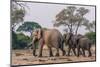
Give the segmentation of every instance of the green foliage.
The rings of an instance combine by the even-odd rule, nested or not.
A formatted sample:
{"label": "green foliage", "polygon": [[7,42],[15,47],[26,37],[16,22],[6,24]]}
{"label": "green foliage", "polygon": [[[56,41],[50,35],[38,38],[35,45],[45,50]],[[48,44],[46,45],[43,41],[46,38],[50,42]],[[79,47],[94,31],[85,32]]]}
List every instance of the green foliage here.
{"label": "green foliage", "polygon": [[17,24],[21,23],[24,19],[24,17],[26,13],[26,8],[25,10],[26,5],[24,3],[20,3],[14,0],[12,1],[11,2],[11,6],[12,4],[11,11],[11,20],[12,30],[14,30],[14,28],[15,28]]}
{"label": "green foliage", "polygon": [[97,22],[93,21],[90,23],[86,23],[82,24],[86,27],[84,28],[90,32],[95,32],[95,26],[96,24],[95,23]]}
{"label": "green foliage", "polygon": [[14,50],[17,46],[17,35],[13,30],[12,32],[12,47]]}
{"label": "green foliage", "polygon": [[37,28],[41,28],[41,27],[38,23],[34,22],[27,21],[29,22],[24,22],[17,30],[17,31],[21,31],[30,32],[35,29]]}
{"label": "green foliage", "polygon": [[26,47],[27,45],[31,40],[29,37],[24,35],[25,34],[19,33],[21,34],[17,34],[14,32],[12,32],[12,49],[22,49]]}
{"label": "green foliage", "polygon": [[12,17],[11,15],[12,23],[12,24],[17,23],[23,21],[23,18],[25,15],[24,11],[21,9],[16,9],[16,10],[12,12]]}
{"label": "green foliage", "polygon": [[[30,37],[26,36],[23,34],[22,33],[18,34],[16,34],[13,30],[12,32],[12,49],[23,49],[28,46],[29,42],[30,44],[32,40]],[[35,47],[38,48],[38,40],[35,44]]]}
{"label": "green foliage", "polygon": [[89,10],[83,7],[78,8],[74,6],[68,6],[68,7],[64,9],[56,15],[54,26],[59,26],[63,25],[67,27],[69,32],[75,32],[76,35],[79,28],[85,21],[86,20],[88,20],[84,17],[89,11]]}
{"label": "green foliage", "polygon": [[[15,49],[23,49],[28,46],[26,45],[28,44],[32,41],[30,37],[26,36],[23,34],[22,33],[18,34],[16,34],[13,30],[12,33],[12,48]],[[31,33],[31,31],[37,28],[41,28],[41,27],[38,23],[34,22],[25,22],[20,26],[19,27],[17,30],[17,31],[22,32],[20,31],[24,32],[22,31],[29,32]],[[35,47],[39,46],[37,44],[39,43],[36,43],[37,46]]]}
{"label": "green foliage", "polygon": [[96,41],[96,33],[94,32],[89,32],[84,35],[87,36],[94,44]]}

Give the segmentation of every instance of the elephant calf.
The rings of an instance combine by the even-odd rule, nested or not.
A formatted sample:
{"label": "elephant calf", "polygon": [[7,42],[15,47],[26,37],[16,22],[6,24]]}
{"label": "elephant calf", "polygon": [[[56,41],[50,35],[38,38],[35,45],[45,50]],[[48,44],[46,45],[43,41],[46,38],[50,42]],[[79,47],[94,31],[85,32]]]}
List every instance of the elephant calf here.
{"label": "elephant calf", "polygon": [[85,50],[87,50],[89,54],[88,56],[92,56],[91,49],[90,51],[91,47],[91,42],[87,37],[83,37],[78,40],[77,48],[78,52],[77,56],[79,56],[80,49],[82,49],[83,54],[82,54],[85,58]]}

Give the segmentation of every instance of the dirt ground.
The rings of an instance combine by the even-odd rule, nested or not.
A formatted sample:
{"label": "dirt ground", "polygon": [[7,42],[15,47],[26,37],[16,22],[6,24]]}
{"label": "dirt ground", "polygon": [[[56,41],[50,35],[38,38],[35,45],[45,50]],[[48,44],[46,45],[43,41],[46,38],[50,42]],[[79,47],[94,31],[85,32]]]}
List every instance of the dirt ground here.
{"label": "dirt ground", "polygon": [[[55,57],[49,57],[49,55],[48,51],[49,53],[48,49],[44,49],[43,52],[43,57],[36,57],[32,56],[32,50],[27,50],[29,49],[25,50],[12,50],[12,59],[11,57],[12,61],[12,65],[24,65],[37,64],[44,64],[48,63],[46,64],[53,63],[63,63],[67,62],[65,63],[69,62],[73,62],[86,61],[95,61],[96,60],[95,55],[95,49],[94,45],[91,49],[92,52],[92,56],[90,57],[83,57],[81,54],[80,57],[77,57],[73,55],[73,52],[71,52],[71,56],[62,56],[62,52],[60,50],[60,56],[58,57],[53,56]],[[55,55],[56,54],[56,50],[54,48],[53,50],[53,54]],[[86,52],[86,56],[88,54],[87,50]],[[38,53],[38,48],[37,50],[37,55]],[[66,52],[67,54],[67,49]]]}

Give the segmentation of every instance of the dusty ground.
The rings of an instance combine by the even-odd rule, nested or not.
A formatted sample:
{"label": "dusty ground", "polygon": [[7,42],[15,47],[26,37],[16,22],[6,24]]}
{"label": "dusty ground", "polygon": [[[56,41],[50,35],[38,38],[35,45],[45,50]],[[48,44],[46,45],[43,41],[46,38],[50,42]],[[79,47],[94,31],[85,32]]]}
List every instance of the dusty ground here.
{"label": "dusty ground", "polygon": [[[12,65],[25,65],[36,64],[40,64],[53,63],[60,63],[65,62],[63,63],[67,62],[65,63],[70,62],[84,61],[95,61],[96,60],[95,55],[95,47],[92,47],[91,52],[92,50],[92,57],[84,57],[82,56],[78,57],[74,56],[72,52],[71,55],[72,56],[63,56],[61,55],[62,53],[60,50],[60,56],[58,57],[49,57],[49,54],[47,49],[44,49],[43,52],[43,57],[36,57],[32,56],[32,50],[12,50]],[[54,48],[53,51],[54,56],[56,52]],[[38,55],[38,51],[37,49],[37,53]]]}

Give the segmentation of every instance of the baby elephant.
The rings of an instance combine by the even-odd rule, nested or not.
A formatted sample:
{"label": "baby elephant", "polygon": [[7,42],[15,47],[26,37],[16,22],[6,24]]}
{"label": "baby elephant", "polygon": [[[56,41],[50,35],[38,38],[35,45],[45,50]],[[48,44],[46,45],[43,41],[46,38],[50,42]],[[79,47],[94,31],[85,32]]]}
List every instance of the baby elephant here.
{"label": "baby elephant", "polygon": [[85,58],[85,50],[87,50],[89,54],[88,56],[92,56],[91,49],[90,51],[91,47],[91,43],[90,39],[87,38],[87,37],[83,37],[79,39],[78,42],[77,48],[78,52],[77,56],[79,56],[80,48],[82,49],[83,54],[82,54]]}

